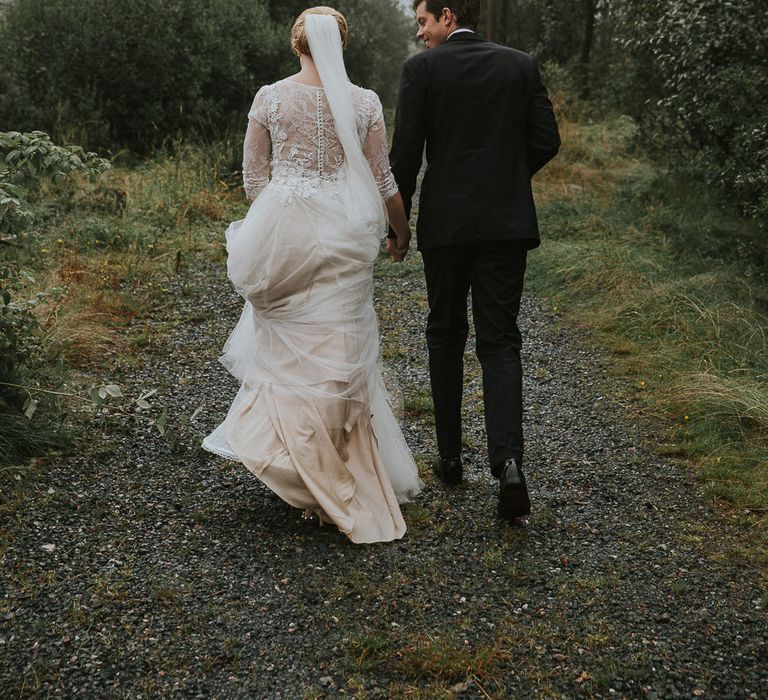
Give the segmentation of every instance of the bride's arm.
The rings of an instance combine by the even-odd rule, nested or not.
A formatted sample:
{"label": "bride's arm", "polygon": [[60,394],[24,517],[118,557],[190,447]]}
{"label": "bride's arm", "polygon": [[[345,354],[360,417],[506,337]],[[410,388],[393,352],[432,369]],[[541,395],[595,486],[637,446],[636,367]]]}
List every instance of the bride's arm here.
{"label": "bride's arm", "polygon": [[363,148],[364,153],[376,181],[378,188],[386,207],[389,223],[396,236],[395,242],[388,241],[388,248],[394,259],[399,260],[403,259],[408,249],[412,235],[401,195],[394,180],[389,163],[388,148],[386,129],[380,103],[375,95],[373,109],[374,119],[369,128]]}
{"label": "bride's arm", "polygon": [[394,260],[399,262],[403,260],[409,248],[411,237],[411,232],[409,223],[406,217],[404,205],[401,194],[398,190],[397,193],[385,201],[390,226],[395,233],[396,239],[387,238],[387,247]]}
{"label": "bride's arm", "polygon": [[272,147],[270,133],[267,125],[267,114],[264,91],[260,90],[257,94],[250,112],[243,147],[243,183],[248,199],[251,203],[269,182],[269,173]]}

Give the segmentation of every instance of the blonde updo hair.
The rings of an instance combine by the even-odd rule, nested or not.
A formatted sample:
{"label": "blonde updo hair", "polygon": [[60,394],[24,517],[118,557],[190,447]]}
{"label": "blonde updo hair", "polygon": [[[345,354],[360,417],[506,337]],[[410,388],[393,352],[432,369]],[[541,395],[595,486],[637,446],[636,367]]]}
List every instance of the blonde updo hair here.
{"label": "blonde updo hair", "polygon": [[348,28],[346,20],[343,15],[333,8],[326,6],[316,6],[303,11],[296,20],[291,31],[291,50],[298,56],[302,55],[311,56],[305,29],[305,20],[306,16],[311,14],[332,16],[337,22],[341,37],[342,47],[346,49],[347,43]]}

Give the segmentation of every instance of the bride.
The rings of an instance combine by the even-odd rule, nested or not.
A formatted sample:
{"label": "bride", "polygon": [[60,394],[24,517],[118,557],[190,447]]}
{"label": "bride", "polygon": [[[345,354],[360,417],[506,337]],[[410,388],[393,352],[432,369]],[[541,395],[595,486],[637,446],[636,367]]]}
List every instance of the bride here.
{"label": "bride", "polygon": [[329,7],[315,7],[302,12],[292,29],[292,48],[301,60],[301,72],[258,90],[251,109],[244,147],[244,184],[251,206],[245,218],[232,224],[227,232],[228,276],[246,303],[239,321],[226,343],[220,362],[242,383],[225,420],[202,444],[207,450],[239,461],[287,503],[304,511],[304,519],[333,523],[356,544],[401,539],[406,529],[399,505],[422,490],[416,466],[388,403],[378,365],[379,353],[378,327],[372,299],[372,271],[388,221],[396,235],[392,257],[402,261],[412,237],[402,201],[389,168],[386,131],[380,102],[376,94],[349,83],[341,50],[346,44],[347,26],[343,15]]}

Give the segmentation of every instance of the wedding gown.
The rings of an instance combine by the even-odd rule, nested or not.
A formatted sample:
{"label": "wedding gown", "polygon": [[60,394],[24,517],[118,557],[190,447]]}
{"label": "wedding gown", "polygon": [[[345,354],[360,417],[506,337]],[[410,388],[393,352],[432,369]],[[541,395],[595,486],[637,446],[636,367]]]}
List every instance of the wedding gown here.
{"label": "wedding gown", "polygon": [[[225,420],[202,444],[207,450],[239,461],[288,504],[317,513],[323,521],[331,521],[355,543],[388,541],[402,537],[406,528],[399,506],[422,489],[416,466],[390,407],[379,370],[379,337],[372,297],[372,270],[384,232],[362,216],[346,181],[345,155],[324,90],[286,79],[260,89],[253,102],[244,147],[244,185],[252,204],[244,220],[234,222],[227,231],[228,276],[245,303],[239,322],[228,339],[220,361],[242,383]],[[388,163],[387,142],[381,105],[375,93],[349,84],[358,140],[383,201],[397,191]]]}

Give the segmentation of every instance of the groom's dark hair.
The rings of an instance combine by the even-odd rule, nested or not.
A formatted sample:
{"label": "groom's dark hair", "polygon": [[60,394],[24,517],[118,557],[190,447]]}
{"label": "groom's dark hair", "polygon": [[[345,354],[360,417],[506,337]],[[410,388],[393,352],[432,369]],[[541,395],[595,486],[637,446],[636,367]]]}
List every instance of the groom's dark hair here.
{"label": "groom's dark hair", "polygon": [[479,22],[481,4],[481,0],[413,0],[413,8],[414,12],[423,2],[426,2],[426,10],[437,19],[441,16],[443,9],[447,7],[455,14],[457,23],[462,27],[475,30]]}

